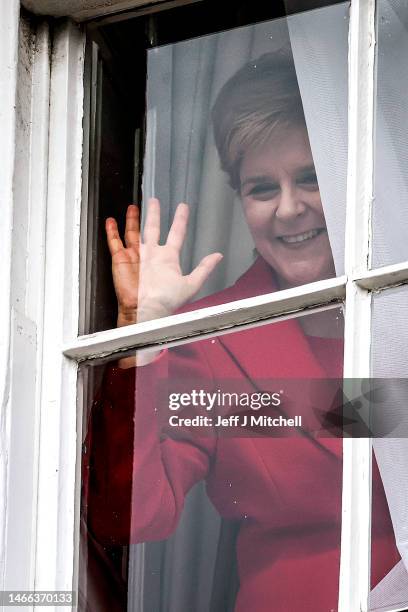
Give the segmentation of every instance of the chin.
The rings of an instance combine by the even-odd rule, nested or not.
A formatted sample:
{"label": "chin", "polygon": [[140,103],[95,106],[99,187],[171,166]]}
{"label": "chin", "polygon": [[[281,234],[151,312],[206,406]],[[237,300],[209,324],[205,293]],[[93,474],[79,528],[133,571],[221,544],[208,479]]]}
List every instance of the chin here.
{"label": "chin", "polygon": [[327,251],[318,253],[298,253],[294,252],[286,254],[281,253],[275,249],[272,249],[270,243],[266,245],[257,243],[257,251],[274,270],[276,274],[279,286],[283,289],[297,286],[335,277],[336,273],[331,251]]}
{"label": "chin", "polygon": [[310,283],[334,277],[336,276],[334,267],[329,268],[325,267],[324,268],[293,271],[285,271],[283,270],[280,272],[275,269],[279,279],[279,283],[282,288],[288,288]]}

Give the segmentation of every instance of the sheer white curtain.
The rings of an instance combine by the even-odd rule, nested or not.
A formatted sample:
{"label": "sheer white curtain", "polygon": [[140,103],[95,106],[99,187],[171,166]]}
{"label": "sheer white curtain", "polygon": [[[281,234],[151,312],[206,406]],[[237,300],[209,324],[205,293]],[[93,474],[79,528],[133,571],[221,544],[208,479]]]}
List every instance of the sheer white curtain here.
{"label": "sheer white curtain", "polygon": [[348,20],[349,4],[345,3],[288,17],[288,23],[293,54],[317,176],[337,275],[344,274],[344,238],[346,205],[348,106]]}
{"label": "sheer white curtain", "polygon": [[375,166],[375,197],[373,211],[373,266],[387,265],[408,260],[408,126],[408,105],[406,101],[408,90],[408,23],[408,5],[406,0],[378,0],[378,31],[376,133]]}
{"label": "sheer white curtain", "polygon": [[393,290],[389,290],[374,297],[373,315],[372,362],[372,376],[392,380],[386,389],[387,393],[387,403],[381,416],[385,431],[389,431],[389,427],[394,425],[387,437],[374,439],[373,444],[390,509],[398,549],[402,559],[373,591],[370,600],[370,610],[376,610],[392,604],[394,608],[408,605],[408,444],[407,435],[408,425],[407,402],[408,354],[408,336],[406,325],[408,314],[408,287],[404,286]]}
{"label": "sheer white curtain", "polygon": [[[375,170],[375,196],[373,214],[373,266],[380,266],[408,260],[408,107],[406,101],[408,90],[408,63],[404,60],[408,55],[408,6],[405,0],[379,0],[377,9],[378,23],[377,92]],[[372,609],[393,602],[408,604],[408,443],[405,431],[394,430],[388,438],[374,440],[374,446],[388,500],[398,547],[402,560],[383,582],[382,589],[375,589],[372,599]],[[373,376],[408,378],[408,332],[406,324],[408,309],[408,295],[406,287],[375,297],[373,347]],[[390,400],[387,418],[392,419],[402,409],[406,415],[406,398],[401,395],[396,387]],[[406,416],[402,426],[406,425]]]}

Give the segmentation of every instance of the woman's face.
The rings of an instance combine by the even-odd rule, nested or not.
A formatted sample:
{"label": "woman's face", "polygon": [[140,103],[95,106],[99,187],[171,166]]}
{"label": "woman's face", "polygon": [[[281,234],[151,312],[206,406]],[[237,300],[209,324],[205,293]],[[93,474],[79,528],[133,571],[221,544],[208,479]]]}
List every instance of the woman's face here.
{"label": "woman's face", "polygon": [[245,215],[257,249],[264,259],[273,267],[277,274],[280,288],[287,288],[335,276],[335,270],[313,160],[306,128],[294,126],[279,131],[264,145],[249,149],[243,157],[240,174],[241,194]]}

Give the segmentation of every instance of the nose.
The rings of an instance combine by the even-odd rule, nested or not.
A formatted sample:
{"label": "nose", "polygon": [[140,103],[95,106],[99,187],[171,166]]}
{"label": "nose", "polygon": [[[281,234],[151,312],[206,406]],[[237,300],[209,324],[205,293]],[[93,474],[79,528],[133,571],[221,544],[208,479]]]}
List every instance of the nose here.
{"label": "nose", "polygon": [[274,214],[276,218],[282,221],[290,221],[301,215],[305,212],[307,204],[304,201],[301,191],[296,184],[281,185],[281,191],[278,198],[278,204]]}

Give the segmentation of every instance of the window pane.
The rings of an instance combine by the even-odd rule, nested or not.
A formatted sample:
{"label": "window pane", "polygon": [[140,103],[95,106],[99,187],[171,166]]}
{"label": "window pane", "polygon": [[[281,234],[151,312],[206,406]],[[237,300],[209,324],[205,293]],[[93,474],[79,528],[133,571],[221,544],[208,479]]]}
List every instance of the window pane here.
{"label": "window pane", "polygon": [[[141,216],[145,242],[139,260],[136,232],[127,234],[127,252],[117,251],[121,244],[113,239],[111,246],[115,254],[114,276],[123,322],[135,321],[137,303],[139,320],[167,315],[184,308],[197,308],[291,287],[343,273],[344,230],[347,153],[347,68],[348,2],[335,5],[164,45],[159,43],[166,39],[160,27],[150,24],[150,46],[145,42],[146,60],[129,59],[134,39],[140,47],[147,33],[132,29],[133,20],[109,30],[109,45],[120,44],[128,50],[128,75],[135,98],[135,114],[143,114],[141,97],[147,72],[146,118],[135,123],[135,115],[129,122],[129,132],[120,129],[113,147],[135,147],[134,200],[142,204]],[[109,279],[110,265],[99,263],[108,251],[102,251],[103,233],[99,232],[95,265],[99,265],[98,274],[90,274],[102,299],[90,296],[97,305],[87,329],[92,331],[116,325],[116,312],[102,291],[114,297]],[[100,207],[100,222],[110,214],[119,220],[122,237],[128,200],[121,196],[115,205]],[[148,202],[151,197],[159,198],[161,206],[161,249],[153,248],[158,239],[157,210],[148,221]],[[122,117],[115,124],[126,125],[126,113],[133,113],[129,103],[116,106]],[[131,209],[127,228],[137,228],[136,209]],[[176,208],[181,201],[189,205],[188,229],[184,238],[186,207]],[[114,202],[116,194],[110,189],[99,197]],[[189,282],[180,279],[180,270],[186,275],[197,270]],[[179,217],[169,234],[177,209]],[[127,167],[120,163],[123,177]],[[202,268],[196,267],[208,255]],[[115,153],[114,160],[123,154]]]}
{"label": "window pane", "polygon": [[408,261],[408,243],[406,239],[408,228],[408,183],[407,162],[408,140],[408,109],[405,101],[407,92],[408,74],[407,62],[401,60],[408,52],[408,4],[400,0],[378,0],[377,5],[378,21],[376,123],[375,158],[375,194],[373,212],[373,250],[372,263],[373,267]]}
{"label": "window pane", "polygon": [[[378,539],[378,546],[372,550],[372,578],[378,585],[372,592],[370,610],[405,609],[408,605],[408,536],[407,525],[408,455],[408,420],[406,408],[408,400],[408,337],[406,327],[408,311],[408,287],[395,288],[373,296],[372,363],[372,375],[380,380],[386,403],[378,418],[380,436],[372,439],[376,459],[373,469],[374,477],[379,467],[386,496],[387,504],[379,503],[379,498],[373,500],[372,535]],[[394,532],[389,522],[385,520],[389,512],[391,516]]]}
{"label": "window pane", "polygon": [[372,375],[378,377],[386,377],[390,378],[399,377],[408,377],[408,335],[406,325],[408,314],[408,286],[403,286],[373,294],[372,350],[371,354],[372,362]]}
{"label": "window pane", "polygon": [[337,608],[341,512],[342,438],[333,430],[330,412],[342,382],[343,342],[343,319],[340,307],[276,323],[270,323],[183,344],[156,355],[139,353],[138,358],[153,361],[137,368],[119,368],[117,361],[102,367],[84,363],[79,370],[83,388],[87,389],[89,411],[85,410],[83,469],[81,576],[82,609],[102,611],[107,601],[110,609],[159,611],[163,610],[224,612],[263,611],[285,612],[300,609],[322,612]]}

